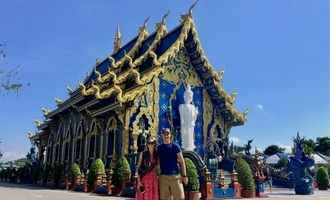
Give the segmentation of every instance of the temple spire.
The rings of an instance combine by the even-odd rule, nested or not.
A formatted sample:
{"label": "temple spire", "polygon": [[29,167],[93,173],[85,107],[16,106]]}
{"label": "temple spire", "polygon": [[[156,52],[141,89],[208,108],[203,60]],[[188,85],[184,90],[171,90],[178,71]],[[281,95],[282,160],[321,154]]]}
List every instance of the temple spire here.
{"label": "temple spire", "polygon": [[119,25],[118,23],[116,33],[115,32],[114,44],[113,53],[116,53],[121,47],[121,35]]}

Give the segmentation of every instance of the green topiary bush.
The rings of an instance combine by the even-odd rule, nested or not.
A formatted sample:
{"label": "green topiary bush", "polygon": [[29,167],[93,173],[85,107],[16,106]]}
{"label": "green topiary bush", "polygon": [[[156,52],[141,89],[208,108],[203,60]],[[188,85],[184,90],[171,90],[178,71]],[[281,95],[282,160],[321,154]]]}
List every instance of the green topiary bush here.
{"label": "green topiary bush", "polygon": [[196,166],[195,165],[190,158],[185,158],[186,170],[187,175],[188,179],[188,183],[185,187],[185,190],[188,191],[193,191],[195,192],[199,191],[200,187],[199,181],[199,177]]}
{"label": "green topiary bush", "polygon": [[96,159],[92,164],[89,171],[88,176],[88,182],[89,186],[90,186],[94,185],[94,182],[97,174],[105,174],[105,167],[103,161],[100,159]]}
{"label": "green topiary bush", "polygon": [[81,172],[80,168],[78,164],[75,163],[71,165],[70,172],[70,176],[73,178],[80,176],[81,176]]}
{"label": "green topiary bush", "polygon": [[255,185],[251,168],[250,167],[246,161],[242,158],[238,158],[236,161],[236,170],[238,174],[238,181],[245,190],[249,190],[254,191],[255,189]]}
{"label": "green topiary bush", "polygon": [[327,171],[328,170],[323,167],[320,167],[317,171],[317,173],[316,177],[319,189],[320,190],[327,190],[327,189],[329,185],[329,176]]}
{"label": "green topiary bush", "polygon": [[113,173],[113,183],[116,187],[120,187],[125,180],[129,179],[131,173],[130,166],[127,160],[123,155],[121,158],[120,156],[116,162]]}

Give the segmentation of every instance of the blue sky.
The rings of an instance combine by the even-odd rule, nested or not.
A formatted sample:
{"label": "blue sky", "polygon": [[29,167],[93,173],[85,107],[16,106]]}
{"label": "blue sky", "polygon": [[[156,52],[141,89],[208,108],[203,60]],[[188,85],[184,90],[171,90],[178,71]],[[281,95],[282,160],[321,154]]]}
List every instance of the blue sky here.
{"label": "blue sky", "polygon": [[[219,1],[203,0],[198,3],[193,13],[203,47],[209,59],[215,68],[225,70],[224,87],[229,92],[234,90],[238,92],[236,104],[238,109],[250,108],[247,125],[232,128],[231,136],[239,139],[241,143],[251,138],[255,138],[253,145],[262,148],[270,144],[291,145],[291,140],[297,131],[309,138],[330,135],[330,1],[288,0],[235,0]],[[4,143],[0,146],[6,153],[6,158],[11,159],[24,155],[30,146],[26,138],[27,131],[35,131],[33,119],[42,119],[41,107],[45,106],[51,108],[55,107],[54,97],[67,98],[66,85],[76,86],[94,65],[96,58],[103,58],[111,52],[116,25],[120,24],[124,42],[133,38],[146,17],[151,17],[148,24],[149,32],[153,31],[156,23],[167,10],[171,12],[167,22],[169,30],[179,24],[180,15],[187,10],[193,1],[155,1],[147,0],[133,1],[93,0],[52,1],[38,0],[31,1],[19,0],[3,0],[0,4],[0,41],[6,41],[8,57],[6,66],[22,65],[20,76],[24,82],[31,82],[31,86],[24,89],[20,95],[0,93],[0,136]]]}

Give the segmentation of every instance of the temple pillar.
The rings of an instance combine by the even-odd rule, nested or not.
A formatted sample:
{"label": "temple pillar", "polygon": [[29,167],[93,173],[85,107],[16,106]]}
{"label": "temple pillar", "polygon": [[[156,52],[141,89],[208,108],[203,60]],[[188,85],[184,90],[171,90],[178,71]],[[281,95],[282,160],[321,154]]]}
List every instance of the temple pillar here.
{"label": "temple pillar", "polygon": [[101,154],[98,155],[100,159],[104,160],[103,159],[103,154],[104,156],[103,152],[104,148],[103,147],[103,142],[104,138],[105,130],[101,130],[100,137],[100,144],[99,142],[100,146],[100,152],[99,153]]}

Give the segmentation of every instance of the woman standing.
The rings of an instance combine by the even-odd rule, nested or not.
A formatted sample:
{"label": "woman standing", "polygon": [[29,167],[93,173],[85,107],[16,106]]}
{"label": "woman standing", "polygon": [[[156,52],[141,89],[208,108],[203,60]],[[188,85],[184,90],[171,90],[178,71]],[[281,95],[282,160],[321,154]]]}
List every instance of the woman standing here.
{"label": "woman standing", "polygon": [[156,169],[157,162],[156,141],[155,137],[149,136],[147,140],[147,146],[146,150],[141,153],[138,161],[138,165],[137,169],[138,173],[137,188],[136,199],[139,200],[158,200],[159,198],[158,189],[158,185]]}

